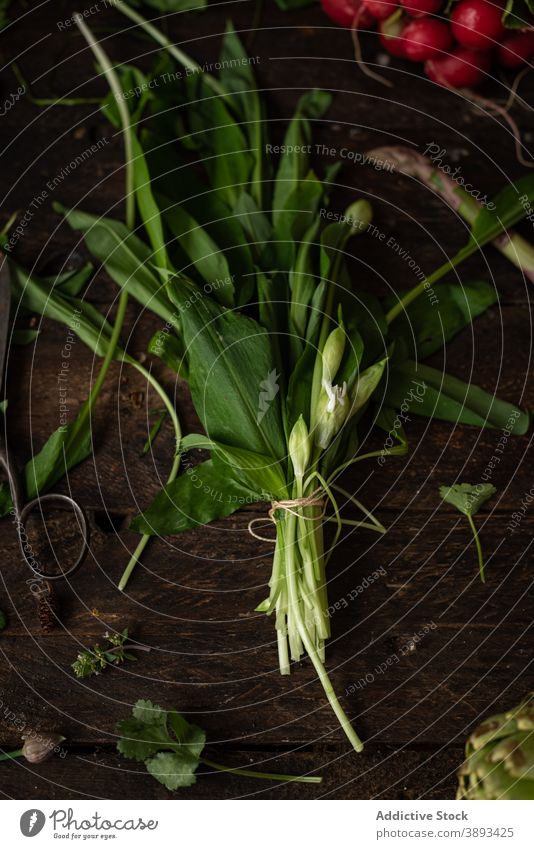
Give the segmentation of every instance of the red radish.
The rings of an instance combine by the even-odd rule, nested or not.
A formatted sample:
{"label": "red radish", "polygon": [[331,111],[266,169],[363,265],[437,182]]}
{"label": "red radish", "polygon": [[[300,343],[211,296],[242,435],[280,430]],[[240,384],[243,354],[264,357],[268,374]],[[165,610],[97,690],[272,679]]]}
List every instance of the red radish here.
{"label": "red radish", "polygon": [[410,22],[405,28],[402,33],[405,43],[406,56],[413,61],[424,61],[448,50],[452,45],[452,36],[448,24],[434,18],[427,17]]}
{"label": "red radish", "polygon": [[534,30],[520,32],[516,32],[506,37],[503,43],[499,45],[497,55],[499,64],[507,68],[517,68],[529,62],[534,56]]}
{"label": "red radish", "polygon": [[387,50],[390,55],[401,58],[406,58],[405,42],[403,34],[405,23],[401,17],[395,16],[395,20],[392,21],[388,20],[379,22],[378,28],[380,41],[383,47]]}
{"label": "red radish", "polygon": [[354,25],[358,28],[370,28],[374,22],[374,18],[368,11],[363,4],[363,0],[321,0],[321,5],[323,10],[328,16],[333,21],[344,27],[350,28]]}
{"label": "red radish", "polygon": [[398,6],[398,0],[363,0],[364,6],[375,19],[381,21],[386,19],[392,15]]}
{"label": "red radish", "polygon": [[443,4],[443,0],[400,0],[400,3],[409,15],[416,18],[439,12]]}
{"label": "red radish", "polygon": [[491,58],[489,54],[470,50],[461,46],[454,49],[451,53],[430,59],[425,64],[425,74],[434,82],[450,88],[471,88],[480,84],[491,67]]}
{"label": "red radish", "polygon": [[492,0],[461,0],[455,6],[451,15],[451,25],[453,34],[456,40],[463,46],[477,50],[490,50],[495,47],[497,42],[501,40],[506,31],[502,21],[503,9],[499,2],[492,2]]}

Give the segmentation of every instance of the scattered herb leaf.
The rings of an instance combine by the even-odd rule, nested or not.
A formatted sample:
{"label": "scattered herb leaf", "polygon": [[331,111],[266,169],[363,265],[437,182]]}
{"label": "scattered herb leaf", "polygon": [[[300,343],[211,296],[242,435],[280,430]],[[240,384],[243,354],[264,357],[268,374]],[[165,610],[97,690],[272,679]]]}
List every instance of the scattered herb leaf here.
{"label": "scattered herb leaf", "polygon": [[442,499],[453,506],[467,517],[476,544],[481,582],[485,584],[485,571],[482,550],[477,530],[472,517],[477,513],[481,506],[493,496],[497,490],[493,485],[486,483],[474,485],[463,483],[450,486],[441,486],[439,490]]}

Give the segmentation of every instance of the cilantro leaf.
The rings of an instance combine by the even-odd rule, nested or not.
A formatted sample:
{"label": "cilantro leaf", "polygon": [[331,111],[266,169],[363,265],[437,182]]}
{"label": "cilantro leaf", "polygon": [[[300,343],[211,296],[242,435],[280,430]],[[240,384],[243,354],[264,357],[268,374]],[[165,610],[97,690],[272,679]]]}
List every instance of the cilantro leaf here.
{"label": "cilantro leaf", "polygon": [[180,753],[185,750],[193,757],[199,758],[206,744],[206,734],[201,728],[195,725],[188,723],[182,715],[174,711],[168,714],[169,723],[180,745]]}
{"label": "cilantro leaf", "polygon": [[177,753],[165,752],[160,752],[146,762],[146,767],[149,773],[157,780],[171,791],[175,790],[181,787],[186,787],[190,786],[196,782],[196,777],[195,772],[199,764],[199,759],[184,752]]}
{"label": "cilantro leaf", "polygon": [[477,530],[473,518],[481,506],[494,495],[496,489],[493,485],[486,483],[474,485],[463,483],[450,486],[441,486],[439,490],[442,499],[453,506],[466,516],[472,532],[477,551],[480,578],[482,583],[485,583],[485,568],[482,550]]}
{"label": "cilantro leaf", "polygon": [[139,700],[133,708],[133,717],[119,722],[117,726],[117,732],[122,736],[117,745],[118,751],[127,757],[137,761],[144,761],[162,749],[172,748],[174,744],[167,731],[167,714],[163,709],[149,701]]}
{"label": "cilantro leaf", "polygon": [[497,488],[490,484],[484,483],[474,485],[463,483],[450,486],[441,486],[439,491],[443,500],[457,508],[462,513],[467,516],[474,516],[482,505],[493,496]]}
{"label": "cilantro leaf", "polygon": [[[148,700],[139,700],[132,709],[132,717],[121,721],[117,725],[117,732],[121,735],[117,745],[118,751],[126,757],[139,761],[146,761],[147,770],[170,789],[175,789],[170,785],[187,786],[192,782],[191,777],[198,766],[201,753],[205,746],[206,736],[202,729],[189,723],[176,711],[168,712]],[[162,757],[176,758],[174,762],[167,759],[163,764]],[[169,734],[168,723],[172,729],[174,737]]]}
{"label": "cilantro leaf", "polygon": [[154,704],[149,700],[138,700],[132,709],[132,713],[135,718],[141,722],[149,724],[153,724],[162,723],[166,726],[166,720],[167,712],[159,706]]}

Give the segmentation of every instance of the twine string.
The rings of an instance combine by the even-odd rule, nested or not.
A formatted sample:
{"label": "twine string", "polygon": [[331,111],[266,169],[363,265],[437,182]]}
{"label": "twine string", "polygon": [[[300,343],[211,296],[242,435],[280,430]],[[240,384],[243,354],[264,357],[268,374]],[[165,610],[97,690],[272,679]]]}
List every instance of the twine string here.
{"label": "twine string", "polygon": [[[309,495],[294,499],[275,500],[271,502],[271,506],[268,512],[268,519],[274,524],[276,524],[275,511],[281,509],[305,520],[314,522],[321,521],[324,517],[326,513],[326,502],[323,489],[319,488]],[[263,536],[255,532],[254,527],[256,524],[266,521],[262,518],[254,518],[248,524],[248,531],[256,539],[267,542],[274,543],[275,539]],[[307,507],[321,507],[322,509],[320,513],[316,515],[303,515],[301,509]]]}

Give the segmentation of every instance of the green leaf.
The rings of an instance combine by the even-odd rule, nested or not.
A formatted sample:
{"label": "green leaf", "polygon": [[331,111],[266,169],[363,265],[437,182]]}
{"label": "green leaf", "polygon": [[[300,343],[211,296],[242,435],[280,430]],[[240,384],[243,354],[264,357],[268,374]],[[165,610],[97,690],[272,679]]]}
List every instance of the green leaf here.
{"label": "green leaf", "polygon": [[117,746],[118,751],[125,756],[137,761],[143,761],[163,748],[167,748],[173,744],[167,729],[167,714],[163,709],[149,701],[139,700],[134,707],[132,718],[122,720],[117,723],[116,730],[120,737]]}
{"label": "green leaf", "polygon": [[151,775],[168,789],[173,791],[179,788],[188,787],[192,785],[196,782],[196,777],[195,772],[198,767],[199,763],[198,759],[184,753],[159,752],[158,754],[146,761],[146,768]]}
{"label": "green leaf", "polygon": [[462,513],[467,516],[473,516],[477,513],[481,506],[493,496],[497,490],[495,486],[485,483],[474,485],[463,483],[450,486],[440,486],[439,491],[443,500],[452,505]]}
{"label": "green leaf", "polygon": [[249,141],[222,97],[218,96],[214,97],[211,88],[196,74],[188,79],[189,97],[195,99],[195,109],[189,113],[192,131],[203,146],[203,165],[207,173],[210,186],[217,190],[220,196],[232,210],[243,188],[248,185],[254,165],[254,159],[249,150]]}
{"label": "green leaf", "polygon": [[165,269],[169,267],[164,230],[160,211],[153,194],[150,174],[142,147],[135,134],[131,132],[131,140],[133,157],[133,170],[134,186],[138,208],[153,250],[152,261],[154,265]]}
{"label": "green leaf", "polygon": [[330,94],[324,91],[313,89],[302,96],[299,101],[293,118],[284,137],[283,150],[276,175],[273,199],[273,224],[277,225],[283,212],[288,206],[288,199],[308,173],[310,158],[307,148],[311,143],[312,134],[309,119],[319,119],[328,109],[332,99]]}
{"label": "green leaf", "polygon": [[175,206],[166,210],[166,220],[171,231],[197,270],[203,278],[212,288],[213,293],[219,302],[227,306],[232,306],[234,302],[234,292],[233,277],[224,254],[209,235],[187,211],[184,207]]}
{"label": "green leaf", "polygon": [[186,381],[188,378],[187,365],[184,347],[180,339],[169,329],[157,331],[151,339],[148,346],[149,353],[156,355],[170,368]]}
{"label": "green leaf", "polygon": [[264,329],[252,319],[237,312],[224,310],[192,284],[182,282],[179,286],[169,285],[169,295],[180,311],[183,335],[188,357],[191,393],[196,410],[208,435],[215,441],[281,460],[285,458],[286,451],[277,383],[273,381],[274,359],[269,336]]}
{"label": "green leaf", "polygon": [[270,160],[266,156],[266,119],[264,105],[257,90],[256,81],[252,70],[254,58],[248,57],[239,38],[229,22],[223,41],[220,59],[221,65],[220,80],[226,90],[232,93],[232,104],[240,118],[249,142],[249,149],[253,160],[252,171],[250,175],[250,195],[260,208],[263,203],[263,197],[266,191],[270,174]]}
{"label": "green leaf", "polygon": [[416,299],[397,318],[390,326],[390,333],[393,338],[401,338],[410,359],[423,359],[440,349],[465,327],[469,325],[481,314],[498,301],[498,295],[495,286],[484,281],[476,281],[464,285],[441,283],[439,291],[439,304],[433,305],[425,298]]}
{"label": "green leaf", "polygon": [[240,509],[243,505],[257,500],[257,496],[251,494],[247,487],[232,479],[230,469],[212,460],[208,460],[194,467],[189,468],[170,484],[163,488],[149,507],[132,521],[130,529],[143,534],[165,536],[179,533],[227,516]]}
{"label": "green leaf", "polygon": [[400,443],[401,447],[408,448],[408,441],[400,417],[398,417],[397,411],[393,408],[382,405],[375,419],[375,424]]}
{"label": "green leaf", "polygon": [[472,246],[477,248],[496,238],[499,234],[509,229],[528,214],[530,202],[534,201],[534,175],[526,175],[504,188],[497,196],[492,199],[493,208],[483,207],[478,214],[472,227],[467,249]]}
{"label": "green leaf", "polygon": [[[104,356],[113,329],[98,310],[86,301],[61,294],[49,283],[33,274],[29,274],[15,262],[10,261],[9,266],[13,301],[31,312],[36,312],[68,327],[99,356]],[[120,359],[123,353],[119,347],[116,352],[116,359]]]}
{"label": "green leaf", "polygon": [[195,448],[205,449],[211,451],[231,469],[232,477],[237,480],[252,492],[258,493],[258,499],[269,500],[279,499],[287,496],[285,479],[280,465],[271,458],[248,451],[219,443],[199,434],[189,434],[181,440],[181,448],[185,451]]}
{"label": "green leaf", "polygon": [[270,223],[264,212],[260,211],[254,198],[244,190],[240,195],[235,208],[234,213],[243,229],[251,240],[260,249],[271,236],[272,228]]}
{"label": "green leaf", "polygon": [[66,210],[58,204],[54,204],[54,210],[63,212],[68,223],[74,230],[83,232],[86,245],[91,254],[103,264],[108,274],[119,286],[123,287],[137,300],[166,321],[176,321],[173,308],[166,295],[164,288],[151,266],[153,255],[149,248],[120,221],[109,218],[95,216],[75,210]]}
{"label": "green leaf", "polygon": [[42,278],[43,284],[48,286],[49,289],[54,289],[61,292],[62,294],[74,297],[78,296],[84,288],[95,270],[91,263],[87,263],[80,269]]}
{"label": "green leaf", "polygon": [[166,721],[167,711],[149,700],[138,700],[132,708],[132,713],[135,719],[143,723],[154,724],[158,726],[166,725]]}
{"label": "green leaf", "polygon": [[7,624],[7,619],[5,614],[1,609],[0,612],[0,631],[4,630]]}
{"label": "green leaf", "polygon": [[[413,413],[431,418],[433,417],[447,421],[491,428],[508,429],[515,435],[522,435],[527,432],[530,424],[530,415],[515,406],[488,393],[474,384],[468,384],[441,371],[419,363],[407,361],[393,368],[392,367],[383,399],[387,405],[399,409],[403,405]],[[381,391],[380,386],[376,395]]]}
{"label": "green leaf", "polygon": [[185,752],[195,758],[199,758],[206,744],[206,734],[199,726],[189,723],[179,712],[173,711],[168,713],[168,722],[180,746],[180,753]]}

